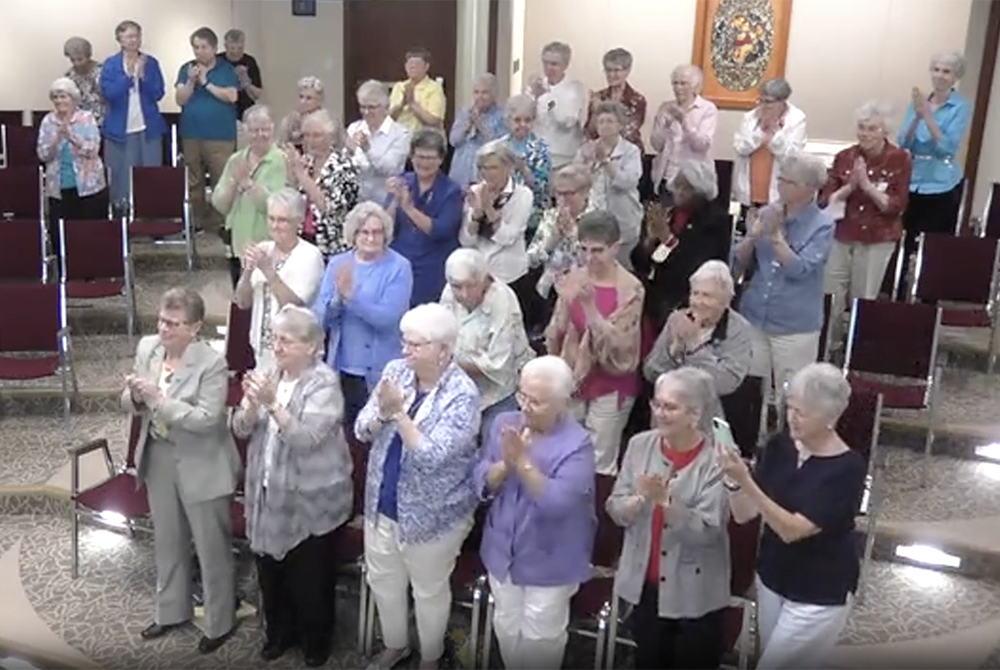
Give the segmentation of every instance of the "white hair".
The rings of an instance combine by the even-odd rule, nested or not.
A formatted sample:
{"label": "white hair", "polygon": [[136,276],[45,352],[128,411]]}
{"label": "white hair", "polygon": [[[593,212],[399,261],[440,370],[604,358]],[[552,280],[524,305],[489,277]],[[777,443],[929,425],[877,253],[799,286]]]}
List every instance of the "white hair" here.
{"label": "white hair", "polygon": [[855,112],[855,120],[857,123],[878,121],[886,133],[890,132],[893,126],[895,107],[891,102],[883,100],[869,100],[859,107]]}
{"label": "white hair", "polygon": [[473,86],[482,85],[487,87],[494,95],[497,93],[498,83],[496,75],[487,72],[476,76],[473,80]]}
{"label": "white hair", "polygon": [[453,312],[448,308],[438,303],[425,303],[412,308],[402,316],[399,325],[400,331],[405,335],[413,335],[431,342],[443,345],[449,350],[453,350],[459,331],[459,324]]}
{"label": "white hair", "polygon": [[296,305],[286,304],[275,316],[272,322],[272,330],[284,332],[303,342],[321,347],[324,337],[323,329],[312,311]]}
{"label": "white hair", "polygon": [[948,51],[935,54],[930,58],[930,67],[937,65],[942,65],[950,68],[955,75],[956,79],[960,79],[964,76],[966,69],[966,61],[963,55],[957,51]]}
{"label": "white hair", "polygon": [[257,123],[274,126],[274,122],[268,106],[261,104],[255,104],[246,110],[243,116],[244,123],[248,126]]}
{"label": "white hair", "polygon": [[324,108],[320,108],[303,116],[300,127],[304,128],[308,125],[316,125],[324,134],[333,135],[337,133],[337,124],[330,112]]}
{"label": "white hair", "polygon": [[534,100],[528,94],[520,94],[509,97],[505,105],[505,112],[508,117],[525,115],[534,118],[536,115],[536,105]]}
{"label": "white hair", "polygon": [[709,160],[683,159],[677,163],[677,171],[668,184],[668,189],[673,190],[676,179],[681,178],[689,184],[694,191],[702,196],[709,202],[714,201],[718,195],[718,184],[714,161]]}
{"label": "white hair", "polygon": [[546,381],[556,397],[562,400],[571,399],[575,386],[572,370],[563,358],[549,354],[529,360],[523,367],[520,374],[521,378],[540,378]]}
{"label": "white hair", "polygon": [[300,92],[304,90],[312,90],[318,93],[321,100],[324,96],[324,86],[321,80],[314,76],[304,76],[297,83],[297,90]]}
{"label": "white hair", "polygon": [[286,186],[270,194],[267,199],[267,210],[269,211],[278,207],[283,208],[293,222],[300,224],[304,219],[306,211],[306,199],[300,192],[295,189]]}
{"label": "white hair", "polygon": [[759,89],[759,93],[762,97],[771,98],[777,102],[786,101],[792,95],[792,89],[787,80],[781,77],[776,77],[763,82]]}
{"label": "white hair", "polygon": [[713,412],[718,402],[718,398],[712,377],[709,373],[699,368],[685,366],[661,374],[656,381],[654,391],[654,396],[659,394],[664,386],[671,386],[676,389],[679,402],[684,406],[698,415],[699,419],[699,428],[704,432],[708,432],[711,428],[711,421],[713,417]]}
{"label": "white hair", "polygon": [[793,182],[808,186],[817,190],[827,182],[828,176],[828,170],[826,165],[820,157],[802,153],[787,157],[779,166],[779,174]]}
{"label": "white hair", "polygon": [[505,166],[512,167],[516,162],[516,155],[508,142],[499,139],[487,142],[479,148],[476,154],[476,163],[480,168],[484,162],[490,158],[494,157],[500,160]]}
{"label": "white hair", "polygon": [[695,283],[702,282],[712,282],[718,285],[730,300],[735,294],[734,282],[731,271],[728,265],[721,260],[713,259],[705,262],[689,276],[689,285],[693,287]]}
{"label": "white hair", "polygon": [[382,224],[384,244],[387,248],[393,239],[394,225],[393,220],[383,207],[372,201],[364,201],[357,204],[347,215],[344,222],[344,236],[353,246],[358,233],[368,219],[375,218]]}
{"label": "white hair", "polygon": [[590,167],[579,163],[570,163],[557,170],[552,176],[551,180],[552,184],[558,181],[568,182],[572,184],[574,188],[579,190],[590,189],[593,184],[593,173]]}
{"label": "white hair", "polygon": [[543,55],[547,53],[556,54],[562,59],[565,66],[569,66],[572,56],[572,48],[567,44],[556,40],[545,45],[542,50]]}
{"label": "white hair", "polygon": [[62,93],[67,95],[75,101],[79,102],[81,98],[81,93],[77,85],[69,77],[60,77],[53,81],[49,89],[49,96],[50,98],[57,94]]}
{"label": "white hair", "polygon": [[692,75],[694,86],[700,90],[704,81],[704,77],[702,69],[698,66],[693,64],[681,64],[674,68],[671,74],[671,81],[673,81],[674,77],[684,74]]}
{"label": "white hair", "polygon": [[835,423],[847,408],[851,394],[851,388],[842,371],[828,362],[810,363],[798,371],[789,382],[788,396],[799,400],[805,405],[828,419],[831,423]]}
{"label": "white hair", "polygon": [[479,250],[470,248],[459,248],[452,252],[445,261],[445,277],[449,283],[460,283],[483,280],[490,274],[487,260],[484,254]]}
{"label": "white hair", "polygon": [[372,79],[364,82],[359,86],[356,93],[356,97],[359,103],[364,103],[377,104],[383,106],[388,106],[389,102],[389,90],[385,83],[377,80]]}

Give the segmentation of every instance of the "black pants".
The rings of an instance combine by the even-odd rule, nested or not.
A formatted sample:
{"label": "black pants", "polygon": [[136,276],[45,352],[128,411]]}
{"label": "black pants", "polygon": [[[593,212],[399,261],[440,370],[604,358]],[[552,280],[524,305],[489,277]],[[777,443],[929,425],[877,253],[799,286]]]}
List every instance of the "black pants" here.
{"label": "black pants", "polygon": [[[896,299],[902,299],[906,294],[908,281],[909,258],[916,252],[919,234],[924,232],[953,234],[956,227],[960,206],[963,185],[961,183],[946,193],[932,194],[910,193],[908,205],[903,217],[903,225],[906,233],[904,253],[900,277],[900,284]],[[896,263],[895,253],[887,266],[886,277],[883,281],[883,291],[890,294],[893,273]]]}
{"label": "black pants", "polygon": [[344,373],[340,373],[340,380],[342,392],[344,399],[344,430],[353,435],[355,420],[367,401],[369,395],[366,381],[364,377]]}
{"label": "black pants", "polygon": [[242,264],[240,259],[234,257],[228,259],[228,265],[231,279],[234,291],[236,287],[242,272]]}
{"label": "black pants", "polygon": [[61,218],[68,220],[100,220],[109,218],[109,196],[107,188],[90,196],[80,197],[76,188],[61,190],[61,198],[48,198],[48,206],[49,214],[47,224],[52,253],[59,254],[59,244],[58,223]]}
{"label": "black pants", "polygon": [[335,611],[335,546],[335,530],[320,536],[311,536],[295,547],[280,561],[265,555],[259,555],[256,559],[267,643],[275,643],[287,648],[297,645],[301,646],[306,656],[327,656],[331,649]]}
{"label": "black pants", "polygon": [[540,335],[547,326],[553,314],[556,297],[555,288],[551,289],[549,297],[542,297],[536,289],[537,283],[543,274],[543,267],[529,269],[528,273],[510,285],[521,302],[524,322],[529,338]]}
{"label": "black pants", "polygon": [[635,670],[715,670],[719,667],[724,651],[724,609],[716,610],[696,619],[665,619],[658,616],[658,597],[656,585],[647,584],[643,588],[641,599],[632,614],[633,636],[636,643]]}

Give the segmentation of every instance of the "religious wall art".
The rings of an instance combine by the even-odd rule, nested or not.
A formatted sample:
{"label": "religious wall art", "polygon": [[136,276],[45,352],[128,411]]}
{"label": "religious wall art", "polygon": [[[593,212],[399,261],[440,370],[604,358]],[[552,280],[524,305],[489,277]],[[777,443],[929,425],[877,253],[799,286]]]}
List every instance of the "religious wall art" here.
{"label": "religious wall art", "polygon": [[698,0],[693,55],[692,62],[701,67],[704,73],[703,96],[723,109],[752,109],[757,103],[759,85],[770,78],[784,75],[792,4],[792,0]]}

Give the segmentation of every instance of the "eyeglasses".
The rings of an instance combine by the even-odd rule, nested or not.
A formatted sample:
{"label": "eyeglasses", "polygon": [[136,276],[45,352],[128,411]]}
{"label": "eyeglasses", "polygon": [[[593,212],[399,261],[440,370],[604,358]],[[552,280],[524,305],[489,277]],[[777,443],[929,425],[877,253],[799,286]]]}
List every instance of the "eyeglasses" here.
{"label": "eyeglasses", "polygon": [[540,409],[545,407],[549,403],[545,400],[531,397],[519,390],[515,394],[515,399],[519,405],[523,408],[529,407],[533,409]]}
{"label": "eyeglasses", "polygon": [[423,162],[440,161],[443,159],[437,154],[413,154],[411,159],[415,162]]}
{"label": "eyeglasses", "polygon": [[179,321],[167,318],[161,315],[162,316],[158,316],[158,324],[168,330],[173,330],[178,328],[183,325],[187,325],[191,322],[185,321]]}
{"label": "eyeglasses", "polygon": [[357,237],[372,239],[377,239],[383,237],[385,233],[382,228],[377,228],[375,229],[359,229],[356,234]]}
{"label": "eyeglasses", "polygon": [[418,351],[426,347],[432,343],[428,340],[418,341],[408,340],[404,337],[401,341],[401,346],[404,351]]}

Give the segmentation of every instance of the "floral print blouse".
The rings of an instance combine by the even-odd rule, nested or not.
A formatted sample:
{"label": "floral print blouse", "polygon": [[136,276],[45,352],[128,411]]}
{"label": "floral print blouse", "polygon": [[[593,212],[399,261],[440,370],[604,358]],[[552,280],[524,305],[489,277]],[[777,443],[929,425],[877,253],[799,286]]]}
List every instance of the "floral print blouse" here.
{"label": "floral print blouse", "polygon": [[344,149],[334,149],[317,174],[313,174],[312,156],[306,156],[306,169],[312,174],[320,190],[326,198],[326,207],[321,207],[318,203],[309,202],[309,211],[315,230],[315,243],[325,258],[353,247],[353,241],[344,237],[344,223],[348,213],[358,204],[360,188],[360,170],[351,153]]}
{"label": "floral print blouse", "polygon": [[[527,250],[527,254],[530,268],[543,266],[543,272],[536,285],[536,289],[541,296],[548,297],[558,277],[573,268],[582,265],[583,259],[580,252],[575,224],[569,234],[562,234],[559,230],[558,222],[559,208],[554,207],[544,210],[538,227]],[[588,205],[576,220],[594,209],[588,200]]]}
{"label": "floral print blouse", "polygon": [[39,129],[37,144],[38,157],[45,165],[45,190],[47,197],[60,199],[62,191],[61,182],[61,159],[64,145],[68,144],[76,180],[76,189],[80,198],[96,194],[106,188],[105,168],[100,156],[101,135],[94,114],[78,108],[71,117],[69,133],[76,140],[75,144],[66,139],[59,138],[59,125],[54,112],[48,113],[43,119]]}
{"label": "floral print blouse", "polygon": [[[532,215],[528,223],[528,230],[535,230],[538,226],[542,212],[550,206],[549,180],[551,169],[551,161],[547,144],[533,132],[529,132],[523,139],[519,140],[508,134],[504,136],[503,140],[509,143],[515,154],[525,162],[533,177],[534,183],[531,187],[534,197]],[[519,170],[515,170],[512,174],[515,184],[522,184],[528,186]]]}
{"label": "floral print blouse", "polygon": [[105,105],[100,86],[100,75],[102,68],[102,63],[92,59],[89,64],[90,68],[86,74],[80,74],[73,67],[67,71],[65,76],[74,82],[80,91],[81,97],[79,104],[80,109],[91,112],[95,117],[99,129],[102,125],[105,109]]}

